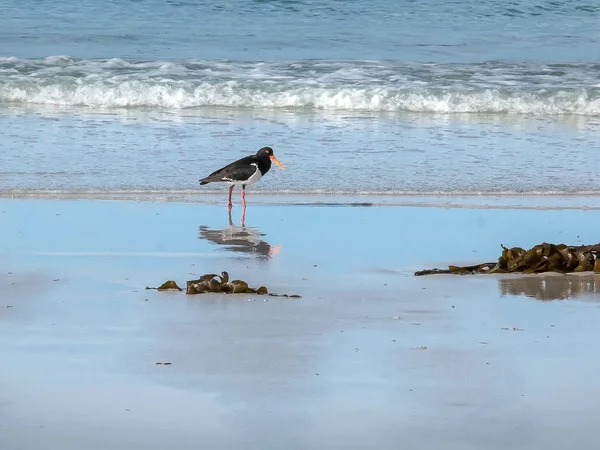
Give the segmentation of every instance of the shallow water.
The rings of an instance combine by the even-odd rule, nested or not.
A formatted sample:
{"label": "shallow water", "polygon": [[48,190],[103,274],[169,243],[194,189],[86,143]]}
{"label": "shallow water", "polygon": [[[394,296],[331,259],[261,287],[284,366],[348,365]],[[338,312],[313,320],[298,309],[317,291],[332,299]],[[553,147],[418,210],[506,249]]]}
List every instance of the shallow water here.
{"label": "shallow water", "polygon": [[264,179],[250,188],[249,192],[309,194],[531,194],[600,193],[597,158],[598,122],[594,119],[559,121],[546,117],[513,119],[488,116],[467,117],[412,115],[380,115],[337,113],[325,114],[313,113],[213,110],[196,111],[192,114],[146,111],[43,111],[10,107],[0,112],[0,137],[4,151],[0,177],[0,190],[3,194],[49,190],[65,193],[116,192],[182,192],[206,194],[227,188],[213,185],[198,187],[198,180],[216,168],[269,144],[286,167],[285,172],[274,166]]}

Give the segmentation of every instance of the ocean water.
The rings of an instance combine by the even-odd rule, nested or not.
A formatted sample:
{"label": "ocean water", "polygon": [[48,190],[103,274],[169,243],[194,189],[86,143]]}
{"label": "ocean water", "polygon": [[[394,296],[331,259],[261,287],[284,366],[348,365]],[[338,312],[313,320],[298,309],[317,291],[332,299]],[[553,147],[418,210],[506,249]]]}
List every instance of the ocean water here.
{"label": "ocean water", "polygon": [[600,4],[590,1],[429,1],[229,1],[225,3],[145,0],[79,1],[0,0],[0,195],[100,195],[119,192],[160,197],[180,193],[200,197],[226,191],[226,186],[198,186],[198,179],[225,164],[269,144],[286,167],[285,172],[275,168],[248,192],[287,196],[386,195],[430,196],[481,195],[583,195],[600,198]]}

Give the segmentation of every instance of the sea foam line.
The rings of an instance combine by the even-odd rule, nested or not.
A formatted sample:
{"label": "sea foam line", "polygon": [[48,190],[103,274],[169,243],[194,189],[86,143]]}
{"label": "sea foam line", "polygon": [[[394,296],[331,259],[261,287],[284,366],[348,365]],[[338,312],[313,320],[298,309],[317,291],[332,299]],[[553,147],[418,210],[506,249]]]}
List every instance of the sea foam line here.
{"label": "sea foam line", "polygon": [[536,66],[490,63],[469,65],[435,64],[413,64],[385,61],[302,61],[279,63],[216,61],[127,61],[119,59],[97,60],[81,60],[64,56],[34,60],[0,57],[0,103],[33,104],[113,108],[144,108],[189,109],[206,107],[397,112],[523,114],[600,116],[600,84],[597,77],[598,67],[593,65]]}
{"label": "sea foam line", "polygon": [[[402,190],[374,191],[329,190],[325,189],[303,190],[280,190],[258,189],[252,191],[252,196],[265,197],[273,196],[282,197],[295,197],[308,196],[323,197],[348,196],[371,197],[525,197],[600,197],[600,191],[596,190],[582,191],[546,190],[517,191],[509,190],[495,191],[491,190],[435,191],[406,191]],[[160,198],[176,197],[180,196],[207,197],[221,196],[226,192],[226,188],[220,190],[214,189],[111,189],[103,190],[91,189],[55,190],[33,189],[11,189],[0,191],[0,197],[7,198],[107,198],[117,196],[134,196]]]}

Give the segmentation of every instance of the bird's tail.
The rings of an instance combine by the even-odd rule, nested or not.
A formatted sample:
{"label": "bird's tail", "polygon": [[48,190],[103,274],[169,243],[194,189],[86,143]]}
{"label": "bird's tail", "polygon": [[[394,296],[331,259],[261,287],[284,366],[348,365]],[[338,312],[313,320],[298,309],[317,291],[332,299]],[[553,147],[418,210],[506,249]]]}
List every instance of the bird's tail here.
{"label": "bird's tail", "polygon": [[207,181],[207,178],[204,178],[199,180],[200,184],[200,185],[204,185],[209,183],[211,181]]}

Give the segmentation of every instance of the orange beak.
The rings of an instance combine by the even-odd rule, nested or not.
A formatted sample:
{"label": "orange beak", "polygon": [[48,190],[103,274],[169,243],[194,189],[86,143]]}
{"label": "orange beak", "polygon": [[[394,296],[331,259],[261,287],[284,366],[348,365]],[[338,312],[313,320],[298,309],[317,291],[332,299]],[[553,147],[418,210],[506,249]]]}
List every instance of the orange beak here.
{"label": "orange beak", "polygon": [[271,161],[272,161],[278,166],[282,169],[285,169],[285,167],[279,162],[275,156],[271,155],[269,157]]}

